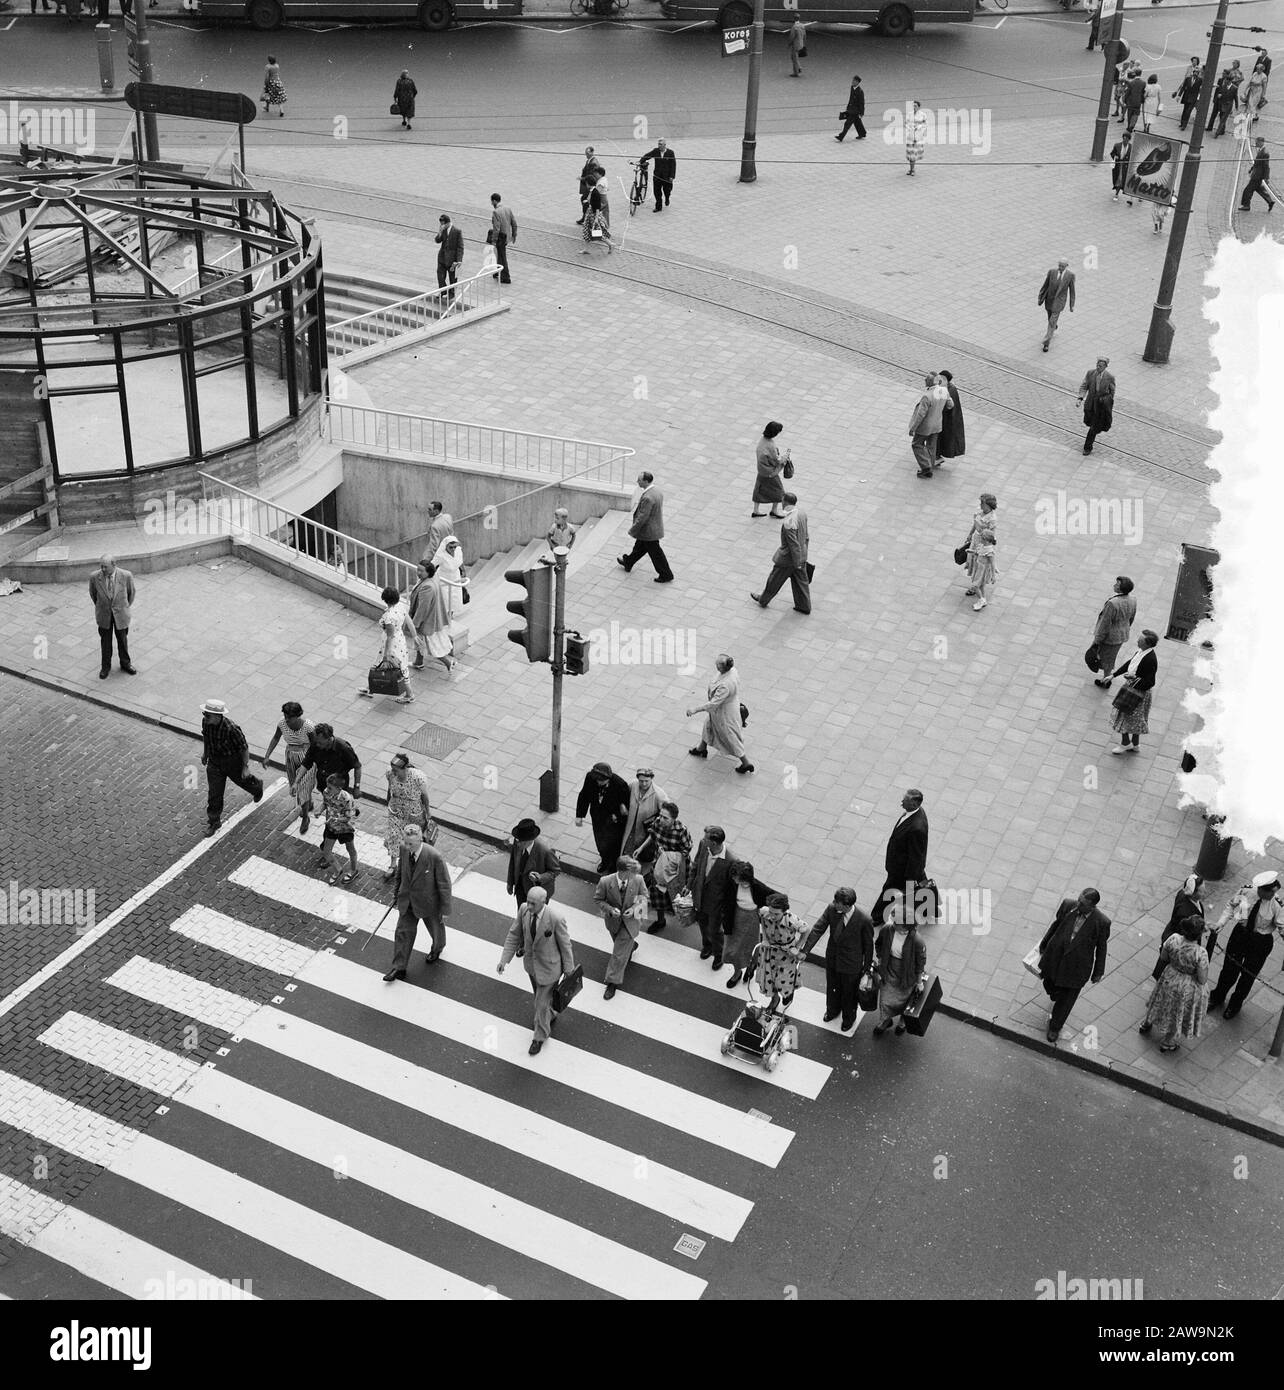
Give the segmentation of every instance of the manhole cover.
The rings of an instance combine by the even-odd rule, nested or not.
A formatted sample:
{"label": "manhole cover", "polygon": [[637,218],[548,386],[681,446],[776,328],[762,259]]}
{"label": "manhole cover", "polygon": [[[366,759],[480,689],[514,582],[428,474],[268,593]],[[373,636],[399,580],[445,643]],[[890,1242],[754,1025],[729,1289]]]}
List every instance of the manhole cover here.
{"label": "manhole cover", "polygon": [[438,760],[446,758],[471,736],[446,727],[427,722],[402,743],[401,747]]}

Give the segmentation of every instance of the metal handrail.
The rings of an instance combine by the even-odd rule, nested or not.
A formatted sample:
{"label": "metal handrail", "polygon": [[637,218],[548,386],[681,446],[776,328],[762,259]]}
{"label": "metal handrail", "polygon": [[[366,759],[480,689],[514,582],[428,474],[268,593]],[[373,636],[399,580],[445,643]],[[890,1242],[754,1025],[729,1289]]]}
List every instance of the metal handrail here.
{"label": "metal handrail", "polygon": [[[190,288],[203,288],[200,279],[201,270],[199,270],[170,288],[175,297],[180,297],[187,293]],[[226,252],[210,261],[205,262],[202,269],[210,270],[220,266],[225,262],[241,254],[241,246],[234,246]],[[265,266],[254,275],[253,290],[257,291],[269,267]],[[228,274],[224,280],[241,278],[246,270],[242,267],[239,274],[234,272]]]}
{"label": "metal handrail", "polygon": [[[409,297],[327,325],[326,332],[332,355],[338,357],[370,346],[370,337],[393,339],[434,326],[452,317],[461,317],[469,311],[500,305],[499,266],[490,266],[455,284]],[[366,332],[380,326],[391,328],[393,332],[386,334]]]}

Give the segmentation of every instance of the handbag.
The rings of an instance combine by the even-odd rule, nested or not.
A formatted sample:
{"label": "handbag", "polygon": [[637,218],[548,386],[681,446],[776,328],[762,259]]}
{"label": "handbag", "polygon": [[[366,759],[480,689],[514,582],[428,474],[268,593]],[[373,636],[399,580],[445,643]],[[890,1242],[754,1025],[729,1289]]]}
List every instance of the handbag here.
{"label": "handbag", "polygon": [[565,1011],[583,987],[583,967],[578,965],[568,974],[564,974],[554,988],[551,1004],[552,1010],[559,1014]]}
{"label": "handbag", "polygon": [[1100,656],[1098,644],[1094,643],[1084,652],[1084,661],[1089,670],[1095,672],[1099,669],[1100,663]]}
{"label": "handbag", "polygon": [[783,465],[782,472],[783,477],[787,480],[792,479],[795,475],[795,467],[791,458],[786,458]]}
{"label": "handbag", "polygon": [[397,102],[395,101],[390,104],[389,113],[391,115],[400,115],[400,108]]}
{"label": "handbag", "polygon": [[809,584],[813,580],[816,570],[816,566],[810,562],[806,562],[805,567],[806,577]]}
{"label": "handbag", "polygon": [[924,1036],[932,1018],[940,1003],[943,993],[939,977],[934,975],[925,988],[920,987],[904,1010],[902,1017],[908,1032],[915,1036]]}
{"label": "handbag", "polygon": [[861,977],[858,987],[857,1001],[861,1010],[867,1013],[872,1012],[878,1007],[879,999],[879,981],[874,971],[870,971]]}
{"label": "handbag", "polygon": [[1141,705],[1145,695],[1134,687],[1131,683],[1125,685],[1116,693],[1112,705],[1122,713],[1130,713]]}
{"label": "handbag", "polygon": [[954,549],[953,554],[954,562],[958,565],[966,565],[968,556],[968,548],[966,544]]}
{"label": "handbag", "polygon": [[742,702],[739,707],[742,728],[747,726],[749,719],[749,707]]}
{"label": "handbag", "polygon": [[915,921],[920,925],[935,925],[940,919],[940,895],[938,887],[932,878],[917,881],[915,896],[914,913]]}
{"label": "handbag", "polygon": [[798,57],[806,57],[808,52],[808,51],[805,45],[798,50]]}
{"label": "handbag", "polygon": [[401,668],[393,661],[381,661],[369,669],[368,676],[368,689],[372,695],[394,695],[400,692]]}
{"label": "handbag", "polygon": [[439,837],[440,829],[436,821],[432,816],[428,816],[423,831],[423,841],[430,846],[435,846]]}

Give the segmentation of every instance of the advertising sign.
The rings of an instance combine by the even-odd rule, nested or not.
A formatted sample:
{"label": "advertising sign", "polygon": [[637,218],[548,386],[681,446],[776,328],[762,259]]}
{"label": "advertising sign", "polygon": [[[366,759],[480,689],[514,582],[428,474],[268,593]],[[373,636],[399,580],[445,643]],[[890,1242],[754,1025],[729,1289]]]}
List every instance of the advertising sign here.
{"label": "advertising sign", "polygon": [[727,28],[723,32],[723,48],[724,56],[731,56],[748,50],[751,31],[750,27]]}
{"label": "advertising sign", "polygon": [[1132,136],[1130,160],[1125,183],[1125,194],[1130,197],[1170,205],[1176,191],[1182,153],[1186,147],[1185,142],[1169,136],[1135,130]]}

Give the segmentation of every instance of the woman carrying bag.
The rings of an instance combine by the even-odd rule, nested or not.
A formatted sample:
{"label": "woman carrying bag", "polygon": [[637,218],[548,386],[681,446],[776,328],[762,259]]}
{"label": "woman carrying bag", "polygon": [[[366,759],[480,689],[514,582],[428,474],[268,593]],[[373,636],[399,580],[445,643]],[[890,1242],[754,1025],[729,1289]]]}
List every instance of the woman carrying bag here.
{"label": "woman carrying bag", "polygon": [[[1204,879],[1192,872],[1175,895],[1172,914],[1161,935],[1160,954],[1151,976],[1157,981],[1162,975],[1167,963],[1163,953],[1163,946],[1183,921],[1191,917],[1197,917],[1202,923],[1204,919],[1203,892]],[[1211,957],[1215,947],[1217,932],[1212,932],[1206,945],[1207,954]]]}
{"label": "woman carrying bag", "polygon": [[1112,728],[1121,734],[1121,744],[1110,751],[1114,756],[1139,751],[1140,734],[1148,733],[1148,718],[1158,667],[1157,657],[1154,651],[1159,639],[1156,633],[1148,629],[1139,636],[1137,649],[1127,661],[1113,672],[1113,676],[1124,676],[1125,683],[1115,696],[1113,703]]}
{"label": "woman carrying bag", "polygon": [[903,893],[893,889],[891,903],[885,915],[885,924],[878,933],[875,948],[879,986],[879,1005],[880,1021],[873,1031],[874,1036],[883,1036],[894,1024],[898,1036],[906,1031],[904,1013],[919,986],[926,983],[927,952],[911,914],[907,922]]}

